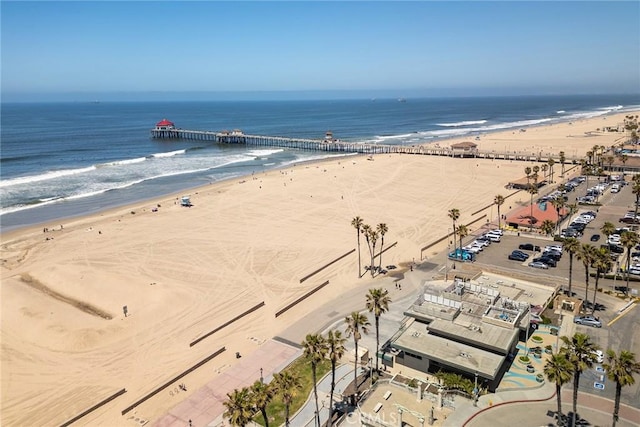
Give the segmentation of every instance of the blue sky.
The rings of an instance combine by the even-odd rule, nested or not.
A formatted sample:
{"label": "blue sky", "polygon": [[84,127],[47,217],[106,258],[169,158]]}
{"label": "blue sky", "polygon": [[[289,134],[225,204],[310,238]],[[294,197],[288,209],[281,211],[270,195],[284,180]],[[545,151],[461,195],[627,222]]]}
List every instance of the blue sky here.
{"label": "blue sky", "polygon": [[339,93],[424,95],[552,93],[640,93],[640,2],[203,2],[19,2],[1,1],[2,99],[7,100],[30,98],[68,98],[88,96],[159,97],[209,95],[214,98],[230,92],[269,93],[284,91],[304,94]]}

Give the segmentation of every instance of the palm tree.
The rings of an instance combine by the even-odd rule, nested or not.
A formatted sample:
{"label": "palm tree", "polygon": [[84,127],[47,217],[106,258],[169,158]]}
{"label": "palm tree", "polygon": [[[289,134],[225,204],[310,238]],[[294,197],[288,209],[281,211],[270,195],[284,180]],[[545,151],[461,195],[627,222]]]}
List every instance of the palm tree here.
{"label": "palm tree", "polygon": [[378,359],[379,345],[379,320],[381,315],[388,311],[388,307],[391,300],[388,294],[388,290],[380,288],[376,288],[372,289],[369,289],[369,293],[366,296],[366,307],[369,312],[373,313],[375,319],[376,337],[376,351],[375,355],[376,363],[376,372],[379,371]]}
{"label": "palm tree", "polygon": [[614,161],[614,156],[610,155],[605,158],[606,162],[609,166],[609,171],[610,173],[612,169],[612,165]]}
{"label": "palm tree", "polygon": [[589,274],[589,268],[593,263],[596,256],[596,249],[592,244],[583,243],[577,253],[577,258],[581,260],[584,266],[585,270],[585,300],[588,300]]}
{"label": "palm tree", "polygon": [[565,171],[565,166],[566,158],[565,153],[564,151],[560,151],[559,154],[559,160],[561,164],[561,177],[564,177]]}
{"label": "palm tree", "polygon": [[635,178],[640,177],[640,175],[635,175],[633,181],[632,188],[632,192],[635,196],[634,222],[635,222],[637,217],[638,217],[638,207],[640,203],[640,180]]}
{"label": "palm tree", "polygon": [[375,263],[375,251],[377,240],[379,235],[376,229],[370,228],[369,227],[368,234],[369,234],[368,239],[371,244],[371,268],[370,270],[372,277],[374,276],[375,268],[374,269]]}
{"label": "palm tree", "polygon": [[241,427],[245,426],[250,422],[253,415],[253,409],[251,402],[250,390],[246,387],[239,390],[235,389],[231,394],[227,393],[227,399],[223,403],[226,409],[224,415],[232,426],[237,426]]}
{"label": "palm tree", "polygon": [[618,355],[611,349],[606,351],[607,361],[603,366],[607,373],[607,377],[616,383],[616,391],[614,403],[613,422],[612,426],[615,427],[619,417],[620,398],[622,387],[635,384],[634,374],[640,373],[640,364],[635,359],[635,353],[622,349]]}
{"label": "palm tree", "polygon": [[545,235],[549,235],[552,234],[556,227],[556,224],[552,221],[547,219],[542,222],[541,226],[541,230]]}
{"label": "palm tree", "polygon": [[462,242],[463,238],[467,236],[469,234],[468,229],[466,225],[462,224],[463,225],[459,225],[457,230],[456,231],[457,234],[459,238],[460,248],[460,257],[462,260]]}
{"label": "palm tree", "polygon": [[626,248],[627,253],[625,270],[626,272],[626,286],[628,291],[629,285],[629,274],[630,262],[631,250],[640,242],[640,238],[636,232],[624,231],[621,235],[620,239],[622,246]]}
{"label": "palm tree", "polygon": [[459,209],[455,208],[453,208],[448,211],[448,216],[452,219],[453,223],[452,233],[454,238],[453,246],[456,248],[456,222],[460,217],[460,213]]}
{"label": "palm tree", "polygon": [[544,366],[543,371],[547,378],[551,382],[555,382],[556,386],[557,408],[557,419],[559,424],[563,417],[562,413],[561,398],[561,387],[570,381],[572,377],[574,367],[570,362],[565,353],[557,353],[552,355],[547,361]]}
{"label": "palm tree", "polygon": [[607,241],[611,235],[615,233],[616,228],[614,224],[608,221],[606,221],[602,226],[600,230],[607,238]]}
{"label": "palm tree", "polygon": [[380,253],[379,266],[381,269],[382,265],[382,254],[384,246],[384,237],[385,235],[388,231],[388,227],[385,223],[381,223],[377,225],[377,231],[381,237],[381,244]]}
{"label": "palm tree", "polygon": [[331,362],[332,378],[331,382],[329,414],[329,427],[332,427],[333,407],[333,396],[335,389],[335,374],[337,362],[341,359],[345,352],[344,342],[345,344],[347,338],[344,338],[339,330],[334,331],[330,330],[328,333],[326,341],[327,345],[329,358]]}
{"label": "palm tree", "polygon": [[625,174],[626,168],[626,163],[628,160],[628,155],[624,154],[620,156],[620,159],[623,165],[623,175]]}
{"label": "palm tree", "polygon": [[[373,260],[373,255],[370,242],[371,228],[371,226],[367,224],[363,224],[360,228],[361,234],[363,234],[367,243],[367,246],[369,250],[370,255],[370,259]],[[369,268],[373,268],[373,264],[371,263]]]}
{"label": "palm tree", "polygon": [[311,365],[315,403],[316,410],[315,411],[317,426],[318,427],[320,426],[319,411],[317,389],[317,366],[326,356],[328,349],[325,339],[319,334],[308,334],[302,344],[304,357],[309,361]]}
{"label": "palm tree", "polygon": [[560,195],[552,199],[551,203],[552,205],[555,209],[557,213],[557,221],[556,223],[557,227],[555,228],[559,228],[560,222],[560,212],[564,207],[566,203],[565,199],[563,195]]}
{"label": "palm tree", "polygon": [[271,401],[274,395],[273,389],[270,385],[265,383],[261,381],[256,381],[252,386],[250,391],[252,403],[255,408],[260,411],[263,417],[265,423],[265,427],[268,427],[269,425],[266,409],[268,405]]}
{"label": "palm tree", "polygon": [[543,179],[546,179],[547,177],[547,173],[546,173],[549,167],[546,163],[541,166],[541,169],[543,173]]}
{"label": "palm tree", "polygon": [[550,179],[550,183],[553,183],[553,176],[554,174],[553,167],[555,163],[555,161],[553,158],[549,158],[548,161],[549,171]]}
{"label": "palm tree", "polygon": [[572,204],[565,205],[568,210],[568,212],[567,213],[569,222],[571,221],[571,217],[578,211],[578,206],[576,203],[572,203]]}
{"label": "palm tree", "polygon": [[358,343],[361,337],[361,334],[368,334],[370,323],[365,315],[355,311],[351,313],[351,315],[346,317],[345,321],[347,325],[345,333],[347,337],[353,336],[354,340],[355,348],[354,377],[355,395],[357,400],[358,390],[357,376],[358,358],[359,358],[358,351]]}
{"label": "palm tree", "polygon": [[597,358],[595,351],[599,347],[592,342],[589,336],[585,334],[577,332],[570,338],[566,336],[560,337],[564,345],[562,351],[573,366],[573,419],[571,425],[576,426],[577,405],[577,401],[580,377],[583,371],[592,367]]}
{"label": "palm tree", "polygon": [[524,170],[527,180],[527,186],[529,186],[531,177],[532,170],[531,167],[527,166]]}
{"label": "palm tree", "polygon": [[569,254],[569,296],[572,296],[572,280],[573,260],[574,254],[578,253],[580,249],[580,242],[575,238],[571,237],[564,239],[563,245],[563,250]]}
{"label": "palm tree", "polygon": [[290,371],[286,370],[275,374],[272,383],[275,390],[278,394],[282,396],[283,402],[285,406],[285,426],[289,427],[290,423],[289,416],[290,406],[293,400],[302,388],[302,386],[299,376],[293,375]]}
{"label": "palm tree", "polygon": [[530,183],[527,191],[530,193],[530,227],[532,230],[534,221],[533,210],[533,196],[538,193],[538,190],[537,183],[535,182],[531,184]]}
{"label": "palm tree", "polygon": [[360,241],[360,231],[363,224],[363,220],[361,217],[357,216],[352,219],[351,224],[356,230],[357,234],[358,252],[358,264],[359,268],[358,273],[359,279],[361,276],[361,262]]}
{"label": "palm tree", "polygon": [[496,195],[494,198],[494,204],[498,205],[497,206],[498,215],[499,219],[498,224],[498,228],[501,229],[501,220],[500,207],[503,203],[504,204],[505,199],[504,196],[500,195]]}
{"label": "palm tree", "polygon": [[599,278],[602,273],[608,272],[611,268],[612,263],[611,259],[611,255],[609,249],[600,247],[596,251],[596,255],[593,266],[596,270],[595,286],[593,296],[592,315],[595,310],[596,306],[596,301],[598,286]]}

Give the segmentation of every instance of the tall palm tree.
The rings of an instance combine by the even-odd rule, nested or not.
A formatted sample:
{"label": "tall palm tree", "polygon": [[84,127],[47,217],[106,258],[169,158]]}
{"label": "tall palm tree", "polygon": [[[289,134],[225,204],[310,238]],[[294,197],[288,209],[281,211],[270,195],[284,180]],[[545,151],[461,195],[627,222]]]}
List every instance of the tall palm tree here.
{"label": "tall palm tree", "polygon": [[553,178],[554,174],[553,167],[555,163],[555,161],[553,158],[549,158],[548,161],[550,179],[550,183],[554,183]]}
{"label": "tall palm tree", "polygon": [[369,289],[369,293],[366,296],[366,307],[369,312],[373,313],[375,319],[376,337],[376,350],[375,354],[376,364],[376,372],[379,372],[378,356],[379,348],[379,320],[381,315],[388,311],[391,300],[388,294],[388,290],[380,288]]}
{"label": "tall palm tree", "polygon": [[456,247],[456,223],[457,221],[460,217],[460,213],[459,209],[455,208],[453,208],[448,211],[448,217],[452,219],[453,225],[452,232],[454,240],[453,245],[455,249]]}
{"label": "tall palm tree", "polygon": [[498,228],[501,229],[501,220],[500,207],[503,203],[504,205],[505,200],[504,196],[500,195],[496,195],[494,198],[494,202],[497,206],[498,218],[499,218],[498,223]]}
{"label": "tall palm tree", "polygon": [[543,179],[546,179],[547,177],[547,171],[549,167],[546,163],[541,166],[541,169],[543,173]]}
{"label": "tall palm tree", "polygon": [[620,240],[623,247],[625,247],[627,252],[625,269],[626,275],[626,284],[627,290],[629,287],[629,274],[630,262],[631,250],[640,242],[640,238],[636,232],[624,231],[621,235]]}
{"label": "tall palm tree", "polygon": [[250,390],[246,387],[239,390],[235,389],[231,394],[227,393],[227,399],[223,403],[226,409],[224,415],[232,426],[244,427],[250,422],[253,415],[253,409],[251,402]]}
{"label": "tall palm tree", "polygon": [[267,406],[271,401],[274,395],[273,389],[270,385],[265,383],[261,381],[256,381],[251,387],[250,394],[251,392],[251,400],[254,407],[261,412],[265,423],[265,427],[269,427],[269,423],[268,416],[266,410]]}
{"label": "tall palm tree", "polygon": [[564,239],[563,245],[563,250],[569,254],[569,296],[572,296],[572,281],[573,259],[574,255],[578,253],[580,249],[580,242],[575,238],[571,237]]}
{"label": "tall palm tree", "polygon": [[358,343],[363,333],[368,335],[370,323],[367,318],[367,316],[356,311],[355,311],[350,314],[352,315],[346,317],[345,321],[347,325],[345,333],[347,337],[353,336],[355,347],[354,377],[355,395],[357,400],[358,393],[357,370],[359,360],[358,349]]}
{"label": "tall palm tree", "polygon": [[352,219],[351,224],[356,230],[357,234],[358,254],[358,265],[359,269],[358,272],[358,276],[360,279],[362,270],[361,265],[361,261],[360,240],[360,230],[363,224],[363,220],[361,217],[357,216]]}
{"label": "tall palm tree", "polygon": [[385,235],[388,231],[388,227],[386,223],[379,223],[377,226],[377,231],[379,234],[381,238],[380,256],[379,261],[379,266],[381,269],[382,265],[382,254],[384,246],[384,237]]}
{"label": "tall palm tree", "polygon": [[565,171],[565,166],[566,158],[565,153],[564,151],[560,151],[559,154],[559,160],[561,164],[561,177],[564,177]]}
{"label": "tall palm tree", "polygon": [[459,225],[456,231],[456,235],[457,234],[459,238],[460,248],[460,256],[461,260],[463,258],[462,253],[462,244],[463,238],[467,236],[469,233],[468,229],[466,225],[462,224],[463,225]]}
{"label": "tall palm tree", "polygon": [[629,158],[628,155],[624,154],[620,156],[620,159],[623,165],[623,177],[626,171],[626,162],[627,162]]}
{"label": "tall palm tree", "polygon": [[344,346],[346,339],[339,330],[329,330],[326,341],[327,345],[329,358],[331,362],[332,379],[331,381],[329,415],[329,427],[332,427],[333,409],[333,396],[335,389],[335,375],[337,362],[342,358],[346,350]]}
{"label": "tall palm tree", "polygon": [[596,256],[596,249],[592,244],[583,243],[580,248],[576,255],[579,260],[581,260],[585,269],[585,300],[588,300],[589,276],[589,268],[593,263]]}
{"label": "tall palm tree", "polygon": [[538,193],[538,187],[536,182],[529,184],[527,191],[530,193],[530,227],[532,230],[534,221],[533,210],[533,199],[534,195]]}
{"label": "tall palm tree", "polygon": [[559,228],[560,222],[560,213],[561,211],[564,207],[566,203],[565,199],[563,195],[560,195],[551,200],[551,205],[555,208],[557,215],[557,221],[556,223],[557,227],[555,228]]}
{"label": "tall palm tree", "polygon": [[317,386],[317,366],[326,356],[328,349],[325,339],[319,334],[308,334],[302,344],[303,350],[303,356],[309,361],[311,365],[313,384],[313,389],[315,401],[315,409],[316,427],[320,426]]}
{"label": "tall palm tree", "polygon": [[607,373],[607,377],[616,383],[616,391],[614,403],[613,422],[612,426],[615,427],[619,417],[620,398],[622,387],[635,384],[634,374],[640,373],[640,364],[635,359],[635,353],[622,349],[618,355],[612,350],[606,350],[607,362],[603,365]]}
{"label": "tall palm tree", "polygon": [[[361,234],[363,234],[365,238],[369,252],[371,261],[373,259],[373,255],[370,242],[371,228],[371,226],[367,224],[363,224],[360,228]],[[370,268],[373,268],[373,264],[370,264]],[[365,268],[366,270],[366,265]]]}
{"label": "tall palm tree", "polygon": [[557,410],[557,418],[559,424],[562,419],[561,387],[572,379],[573,370],[573,366],[567,357],[566,353],[561,353],[559,352],[552,355],[546,362],[544,366],[543,371],[548,380],[556,384]]}
{"label": "tall palm tree", "polygon": [[597,294],[599,279],[600,275],[609,271],[612,265],[611,256],[609,248],[600,248],[596,249],[596,255],[594,261],[593,266],[596,270],[595,286],[594,289],[593,298],[592,313],[595,311]]}
{"label": "tall palm tree", "polygon": [[371,245],[371,267],[370,271],[373,278],[375,271],[374,265],[375,267],[375,252],[377,240],[379,235],[377,230],[372,228],[369,228],[368,235],[369,233],[368,239]]}
{"label": "tall palm tree", "polygon": [[572,204],[565,205],[568,210],[568,212],[567,213],[569,222],[570,222],[572,217],[578,210],[578,206],[576,203],[572,203]]}
{"label": "tall palm tree", "polygon": [[634,221],[638,218],[638,207],[640,204],[640,175],[635,175],[633,179],[632,188],[632,192],[635,196]]}
{"label": "tall palm tree", "polygon": [[616,228],[614,224],[608,221],[606,221],[602,226],[600,230],[607,238],[607,241],[611,235],[615,233]]}
{"label": "tall palm tree", "polygon": [[302,386],[299,376],[292,374],[290,371],[286,370],[275,374],[272,383],[277,393],[282,397],[285,408],[285,427],[290,427],[290,422],[289,418],[290,406],[294,397],[296,397],[302,388]]}
{"label": "tall palm tree", "polygon": [[556,224],[552,221],[548,219],[542,222],[541,226],[541,230],[545,235],[549,235],[553,233],[556,227]]}
{"label": "tall palm tree", "polygon": [[610,167],[608,169],[610,173],[612,169],[612,165],[615,159],[614,156],[610,155],[605,158],[606,162],[609,166]]}
{"label": "tall palm tree", "polygon": [[591,368],[597,359],[595,352],[599,347],[592,342],[590,337],[586,334],[577,332],[570,338],[566,336],[560,337],[564,345],[562,351],[573,366],[573,419],[571,425],[576,426],[577,402],[580,376],[584,370]]}

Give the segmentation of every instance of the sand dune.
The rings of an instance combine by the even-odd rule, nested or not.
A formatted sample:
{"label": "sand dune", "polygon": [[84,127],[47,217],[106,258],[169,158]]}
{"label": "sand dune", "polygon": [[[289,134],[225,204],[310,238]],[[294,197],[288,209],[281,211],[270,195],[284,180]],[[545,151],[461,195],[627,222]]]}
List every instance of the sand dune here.
{"label": "sand dune", "polygon": [[[44,234],[41,226],[2,235],[2,425],[58,425],[124,387],[126,395],[82,419],[79,424],[104,425],[129,424],[119,411],[155,387],[224,346],[229,350],[188,376],[190,393],[221,369],[235,363],[234,352],[253,352],[266,340],[293,323],[313,307],[331,301],[361,281],[377,282],[369,276],[357,279],[357,251],[300,283],[301,279],[356,247],[356,232],[349,222],[359,215],[369,224],[387,223],[385,245],[398,244],[384,254],[383,264],[399,264],[443,251],[443,243],[421,254],[421,248],[445,235],[452,224],[446,213],[452,207],[460,209],[462,224],[486,215],[477,225],[496,218],[497,210],[491,207],[475,214],[481,207],[490,205],[496,194],[508,195],[507,181],[522,177],[529,163],[403,155],[377,155],[372,162],[356,155],[313,164],[302,164],[241,179],[208,185],[191,192],[192,209],[179,206],[177,195],[64,222],[64,227],[44,225],[54,230]],[[477,141],[482,149],[585,153],[594,145],[612,146],[622,134],[596,132],[597,128],[623,121],[621,115],[483,136]],[[184,397],[162,392],[139,408],[138,416],[150,420],[158,418]],[[193,346],[188,344],[264,300],[265,305]],[[331,283],[276,319],[275,312],[327,280]],[[508,199],[502,211],[527,202],[529,195],[521,192]],[[310,333],[320,325],[309,325]]]}

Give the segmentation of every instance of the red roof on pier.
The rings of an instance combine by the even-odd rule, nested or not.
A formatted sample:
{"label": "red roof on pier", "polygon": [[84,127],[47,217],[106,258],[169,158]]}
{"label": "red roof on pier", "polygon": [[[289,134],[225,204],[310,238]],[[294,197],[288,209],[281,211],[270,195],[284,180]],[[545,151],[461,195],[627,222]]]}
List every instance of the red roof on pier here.
{"label": "red roof on pier", "polygon": [[174,123],[170,121],[166,120],[168,119],[163,119],[163,120],[157,123],[156,126],[174,126]]}

